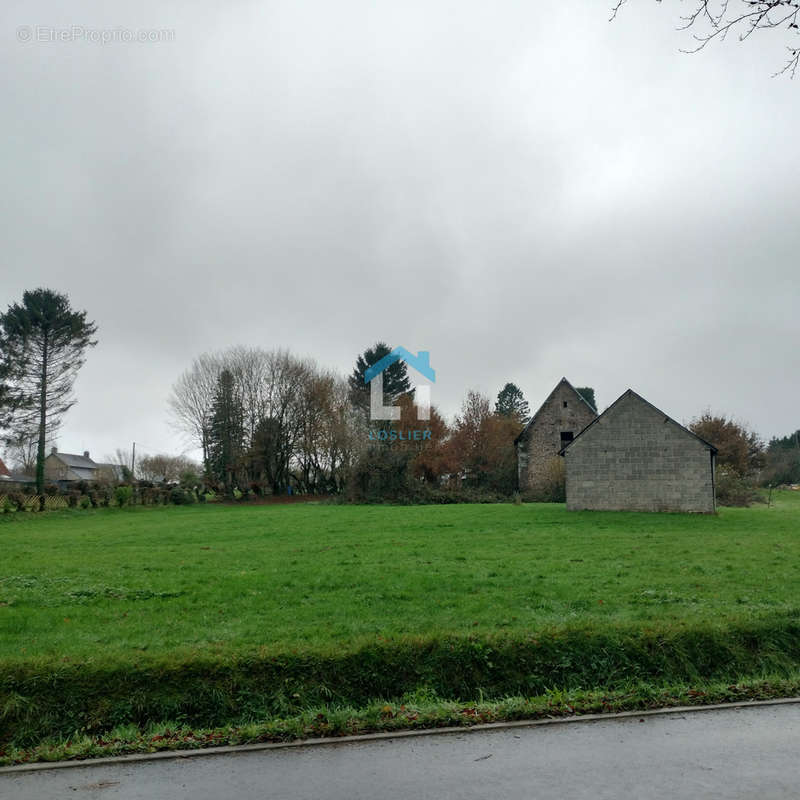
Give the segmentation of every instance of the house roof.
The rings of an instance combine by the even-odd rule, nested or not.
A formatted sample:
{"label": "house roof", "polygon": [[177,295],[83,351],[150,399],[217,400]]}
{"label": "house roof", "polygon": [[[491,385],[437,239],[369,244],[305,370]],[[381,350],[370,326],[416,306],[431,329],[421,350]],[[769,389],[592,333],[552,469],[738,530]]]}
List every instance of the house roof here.
{"label": "house roof", "polygon": [[21,483],[31,483],[35,482],[35,478],[18,472],[13,472],[8,469],[2,459],[0,459],[0,484]]}
{"label": "house roof", "polygon": [[698,440],[705,446],[715,453],[719,452],[715,446],[693,432],[670,417],[633,390],[629,388],[608,407],[603,413],[598,416],[559,451],[562,456],[567,449],[590,429],[601,419],[611,412],[624,399],[628,397],[633,397],[647,406],[665,418],[665,420],[676,426],[690,436]]}
{"label": "house roof", "polygon": [[556,385],[514,441],[515,445],[526,436],[528,431],[535,422],[541,413],[551,400],[559,388],[564,384],[596,415],[597,411],[572,385],[565,377],[563,377]]}
{"label": "house roof", "polygon": [[70,473],[75,476],[80,480],[93,480],[96,476],[97,467],[88,468],[82,467],[70,467]]}
{"label": "house roof", "polygon": [[70,467],[75,467],[87,469],[96,469],[99,465],[90,458],[81,455],[65,453],[58,451],[51,454],[59,459],[65,464]]}
{"label": "house roof", "polygon": [[35,478],[18,472],[11,472],[7,475],[0,475],[0,484],[15,483],[35,483]]}

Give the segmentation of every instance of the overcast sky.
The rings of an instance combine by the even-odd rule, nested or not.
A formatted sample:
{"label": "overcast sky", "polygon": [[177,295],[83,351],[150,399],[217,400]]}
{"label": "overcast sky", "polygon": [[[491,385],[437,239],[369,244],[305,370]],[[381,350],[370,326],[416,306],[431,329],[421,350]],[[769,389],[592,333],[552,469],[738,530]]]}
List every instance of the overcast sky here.
{"label": "overcast sky", "polygon": [[[58,447],[102,457],[137,440],[141,452],[185,450],[185,442],[170,426],[166,402],[173,382],[197,354],[237,344],[288,349],[346,373],[359,352],[377,340],[429,352],[438,376],[432,400],[452,416],[469,387],[494,395],[509,379],[519,385],[535,409],[562,376],[595,389],[602,410],[629,386],[681,422],[709,407],[748,421],[766,438],[798,428],[798,255],[800,251],[800,79],[770,78],[784,61],[784,34],[766,33],[742,45],[732,40],[692,56],[679,53],[690,37],[675,30],[682,3],[632,0],[613,24],[607,2],[347,0],[203,3],[3,2],[2,6],[2,270],[0,304],[4,308],[38,285],[64,292],[99,325],[99,340],[75,384],[79,402],[66,418]],[[156,43],[49,41],[35,26],[104,30],[173,30]]]}

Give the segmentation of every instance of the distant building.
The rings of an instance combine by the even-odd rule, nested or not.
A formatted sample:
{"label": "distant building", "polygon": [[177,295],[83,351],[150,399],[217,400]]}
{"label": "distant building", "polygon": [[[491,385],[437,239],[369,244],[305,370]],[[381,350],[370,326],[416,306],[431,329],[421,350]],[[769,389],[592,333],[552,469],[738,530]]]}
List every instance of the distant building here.
{"label": "distant building", "polygon": [[35,479],[33,477],[16,472],[10,471],[0,458],[0,494],[4,491],[10,491],[18,489],[25,485],[35,483]]}
{"label": "distant building", "polygon": [[625,393],[562,448],[566,469],[566,501],[568,510],[609,510],[676,511],[710,513],[715,512],[714,469],[717,449],[662,412],[629,388]]}
{"label": "distant building", "polygon": [[566,378],[562,378],[516,439],[515,444],[517,453],[518,481],[520,491],[535,494],[546,482],[554,460],[558,462],[560,450],[573,439],[584,428],[596,418],[596,411]]}
{"label": "distant building", "polygon": [[81,481],[91,482],[100,481],[107,481],[111,482],[124,480],[123,469],[120,465],[94,462],[90,457],[89,451],[84,451],[83,455],[61,453],[54,446],[44,462],[45,482],[63,485]]}

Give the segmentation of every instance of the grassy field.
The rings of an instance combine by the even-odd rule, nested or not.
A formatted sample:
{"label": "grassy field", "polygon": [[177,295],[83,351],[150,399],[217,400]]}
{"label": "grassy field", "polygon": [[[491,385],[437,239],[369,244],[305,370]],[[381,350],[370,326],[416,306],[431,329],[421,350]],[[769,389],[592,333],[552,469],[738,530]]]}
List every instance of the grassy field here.
{"label": "grassy field", "polygon": [[474,695],[528,694],[548,688],[617,690],[628,681],[697,679],[732,680],[790,674],[800,650],[800,493],[780,493],[771,508],[723,509],[718,516],[594,512],[567,513],[563,506],[530,504],[399,507],[304,505],[260,507],[203,506],[7,515],[0,522],[0,743],[136,723],[173,719],[206,725],[299,712],[326,699],[362,705],[369,699],[425,690],[453,700]]}

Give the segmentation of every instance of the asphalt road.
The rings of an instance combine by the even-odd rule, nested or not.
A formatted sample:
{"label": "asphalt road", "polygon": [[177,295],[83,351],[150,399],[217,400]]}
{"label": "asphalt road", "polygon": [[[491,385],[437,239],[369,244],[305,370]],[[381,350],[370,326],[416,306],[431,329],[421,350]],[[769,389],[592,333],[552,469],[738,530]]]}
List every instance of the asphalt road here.
{"label": "asphalt road", "polygon": [[676,799],[739,798],[770,800],[800,797],[800,704],[793,704],[578,723],[293,748],[226,755],[102,765],[45,771],[0,774],[1,800],[49,800],[53,798],[101,798],[105,800],[249,800],[329,798],[353,800],[479,798],[525,799],[610,798]]}

